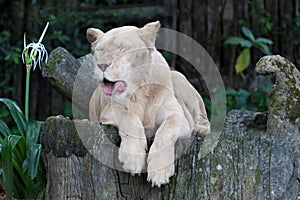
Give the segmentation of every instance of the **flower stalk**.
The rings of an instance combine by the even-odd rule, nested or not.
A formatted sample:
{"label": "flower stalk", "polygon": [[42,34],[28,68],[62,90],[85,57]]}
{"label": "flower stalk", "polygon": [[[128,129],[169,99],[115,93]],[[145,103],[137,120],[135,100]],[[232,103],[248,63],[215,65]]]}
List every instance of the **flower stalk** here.
{"label": "flower stalk", "polygon": [[28,123],[29,120],[29,96],[30,80],[30,70],[27,69],[26,76],[26,81],[25,96],[25,118]]}
{"label": "flower stalk", "polygon": [[29,119],[29,98],[30,78],[30,72],[32,68],[32,66],[34,71],[37,65],[38,65],[40,69],[43,61],[46,63],[48,59],[48,55],[47,51],[42,43],[41,43],[44,37],[49,24],[49,22],[48,22],[45,27],[40,38],[39,39],[37,43],[33,42],[27,45],[26,44],[26,34],[24,34],[24,48],[22,54],[22,59],[23,63],[26,65],[26,78],[25,99],[25,118],[28,123]]}

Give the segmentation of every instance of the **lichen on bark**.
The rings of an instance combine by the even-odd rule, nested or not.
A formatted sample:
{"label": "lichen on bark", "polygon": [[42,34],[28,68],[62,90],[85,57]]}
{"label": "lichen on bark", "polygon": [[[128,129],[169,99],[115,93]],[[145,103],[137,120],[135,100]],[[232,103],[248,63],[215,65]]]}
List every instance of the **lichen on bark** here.
{"label": "lichen on bark", "polygon": [[268,115],[269,113],[268,121],[268,125],[270,133],[281,135],[291,134],[295,133],[299,133],[300,115],[300,74],[295,65],[285,58],[278,55],[274,56],[266,56],[260,59],[255,68],[257,74],[264,75],[272,75],[274,78],[274,84],[269,93],[269,106]]}

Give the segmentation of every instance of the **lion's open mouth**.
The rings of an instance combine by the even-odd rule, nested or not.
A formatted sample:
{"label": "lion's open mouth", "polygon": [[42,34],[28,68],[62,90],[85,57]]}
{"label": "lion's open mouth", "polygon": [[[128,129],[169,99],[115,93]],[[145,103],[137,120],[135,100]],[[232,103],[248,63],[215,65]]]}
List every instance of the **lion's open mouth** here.
{"label": "lion's open mouth", "polygon": [[110,81],[104,78],[102,82],[102,86],[103,92],[107,95],[111,95],[117,92],[117,91],[119,92],[123,92],[125,90],[126,86],[125,82],[123,81]]}

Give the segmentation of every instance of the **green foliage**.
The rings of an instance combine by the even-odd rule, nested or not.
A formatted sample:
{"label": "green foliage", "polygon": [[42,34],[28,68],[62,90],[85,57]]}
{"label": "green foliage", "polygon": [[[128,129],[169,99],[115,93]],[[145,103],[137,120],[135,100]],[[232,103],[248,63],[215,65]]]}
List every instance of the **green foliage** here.
{"label": "green foliage", "polygon": [[278,28],[275,32],[279,35],[281,36],[282,42],[284,44],[282,48],[288,48],[287,52],[292,53],[291,48],[294,47],[294,53],[295,61],[294,61],[299,70],[300,70],[300,39],[299,35],[300,25],[300,15],[299,15],[292,18],[286,18],[282,19],[281,23],[280,23]]}
{"label": "green foliage", "polygon": [[244,48],[242,52],[239,55],[236,61],[235,69],[237,73],[239,73],[246,69],[249,66],[250,62],[250,49],[248,48]]}
{"label": "green foliage", "polygon": [[73,116],[72,108],[73,110],[72,105],[69,101],[65,101],[67,102],[63,102],[62,106],[63,114],[64,116],[72,118]]}
{"label": "green foliage", "polygon": [[250,63],[251,53],[250,48],[254,47],[258,49],[267,55],[271,54],[268,45],[272,45],[273,44],[272,40],[270,40],[266,38],[261,37],[255,38],[255,37],[251,30],[246,27],[243,26],[241,29],[243,34],[243,37],[229,37],[229,38],[225,40],[224,44],[227,45],[240,45],[243,49],[239,55],[236,61],[235,68],[236,73],[240,73],[246,69],[249,65]]}
{"label": "green foliage", "polygon": [[230,88],[226,89],[227,103],[227,111],[234,109],[245,109],[255,111],[267,111],[268,107],[268,92],[271,88],[271,84],[269,85],[259,85],[258,89],[255,92],[251,93],[248,91],[243,89],[235,90],[237,89]]}
{"label": "green foliage", "polygon": [[243,89],[236,90],[231,88],[227,89],[226,88],[227,104],[227,108],[228,110],[240,108],[241,109],[246,109],[247,107],[247,105],[248,99],[251,94],[247,91]]}
{"label": "green foliage", "polygon": [[[258,30],[264,35],[271,35],[269,34],[273,31],[274,25],[274,16],[264,8],[263,4],[258,3],[253,1],[247,1],[247,2],[249,9],[249,14],[252,16],[256,16],[256,20],[257,25],[254,27],[253,28]],[[246,24],[242,22],[241,22],[241,24]]]}
{"label": "green foliage", "polygon": [[[11,31],[7,30],[4,30],[0,32],[0,65],[2,62],[2,66],[0,66],[0,94],[7,94],[7,93],[12,91],[14,89],[8,85],[10,81],[16,65],[20,64],[20,56],[21,48],[16,45],[12,45],[11,41],[12,37]],[[5,67],[5,66],[9,66],[10,67]]]}
{"label": "green foliage", "polygon": [[[263,3],[258,3],[254,1],[247,1],[250,16],[255,17],[256,23],[255,21],[255,26],[252,27],[252,30],[259,31],[262,35],[270,37],[279,37],[281,41],[281,48],[278,53],[280,53],[288,48],[289,56],[290,58],[294,57],[296,59],[292,62],[295,62],[299,67],[300,63],[300,53],[299,49],[300,41],[299,33],[300,25],[300,15],[296,15],[294,16],[290,15],[284,11],[278,15],[278,19],[274,17],[274,14],[271,14],[265,7]],[[244,20],[239,20],[241,25],[245,25],[248,23]],[[294,53],[290,50],[294,45]],[[274,20],[280,20],[280,24],[279,22]]]}
{"label": "green foliage", "polygon": [[[8,137],[5,137],[5,138],[2,142],[1,148],[2,164],[3,175],[2,180],[4,188],[6,191],[6,195],[8,199],[12,199],[13,189],[14,188],[9,186],[14,186],[12,176],[13,178],[13,173],[12,154],[12,146],[10,141]],[[2,125],[2,121],[0,121],[1,123]],[[2,126],[1,129],[2,130]],[[2,133],[4,134],[6,133]]]}
{"label": "green foliage", "polygon": [[3,182],[3,186],[6,192],[8,199],[11,199],[12,195],[17,198],[22,199],[39,199],[43,198],[46,183],[43,165],[42,161],[40,160],[41,144],[38,144],[39,133],[41,126],[41,122],[35,121],[31,121],[27,122],[21,110],[15,102],[9,99],[4,98],[0,98],[0,100],[8,109],[18,129],[16,133],[9,129],[5,122],[0,118],[0,141],[1,147],[0,151],[3,174],[2,178]]}
{"label": "green foliage", "polygon": [[210,121],[211,117],[211,99],[206,97],[203,97],[203,102],[204,102],[207,113],[208,118]]}

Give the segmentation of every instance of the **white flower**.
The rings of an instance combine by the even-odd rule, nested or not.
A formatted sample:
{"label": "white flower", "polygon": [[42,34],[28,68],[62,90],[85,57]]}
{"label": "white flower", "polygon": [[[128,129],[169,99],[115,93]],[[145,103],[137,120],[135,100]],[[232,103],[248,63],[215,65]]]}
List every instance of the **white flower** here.
{"label": "white flower", "polygon": [[[24,49],[22,53],[22,60],[25,65],[26,63],[26,67],[30,69],[33,64],[33,70],[35,70],[37,63],[41,69],[41,65],[45,57],[45,62],[49,61],[48,60],[48,55],[47,51],[42,43],[41,43],[44,36],[48,27],[49,23],[50,22],[48,22],[45,27],[41,36],[38,42],[36,43],[31,43],[24,47]],[[23,39],[25,40],[27,39]],[[24,42],[25,45],[25,41]]]}

